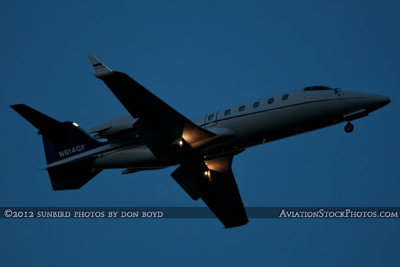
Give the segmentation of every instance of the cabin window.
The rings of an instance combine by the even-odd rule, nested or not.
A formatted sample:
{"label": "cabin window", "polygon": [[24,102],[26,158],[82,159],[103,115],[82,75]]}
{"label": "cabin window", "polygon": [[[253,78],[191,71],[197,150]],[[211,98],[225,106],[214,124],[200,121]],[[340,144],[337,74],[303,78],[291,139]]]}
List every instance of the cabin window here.
{"label": "cabin window", "polygon": [[287,100],[289,96],[290,95],[286,94],[282,96],[282,100]]}
{"label": "cabin window", "polygon": [[268,98],[268,104],[272,104],[274,102],[274,98],[270,98],[269,100]]}
{"label": "cabin window", "polygon": [[212,114],[208,116],[208,121],[210,121],[214,119],[214,114]]}
{"label": "cabin window", "polygon": [[261,102],[256,101],[258,102],[256,102],[253,104],[253,108],[255,108],[259,107],[260,103]]}
{"label": "cabin window", "polygon": [[239,107],[239,112],[241,112],[245,110],[245,106],[243,105]]}
{"label": "cabin window", "polygon": [[231,111],[232,110],[228,109],[226,111],[225,109],[224,115],[226,116],[230,115]]}

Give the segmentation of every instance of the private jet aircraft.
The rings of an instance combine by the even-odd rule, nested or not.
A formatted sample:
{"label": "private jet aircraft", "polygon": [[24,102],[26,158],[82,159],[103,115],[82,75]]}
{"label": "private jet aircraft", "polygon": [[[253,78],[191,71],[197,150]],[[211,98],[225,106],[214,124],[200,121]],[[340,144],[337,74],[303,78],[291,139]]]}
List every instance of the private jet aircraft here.
{"label": "private jet aircraft", "polygon": [[384,96],[340,90],[323,86],[313,86],[281,95],[248,103],[207,114],[194,120],[190,120],[164,102],[126,74],[110,69],[93,56],[88,56],[95,70],[95,76],[104,82],[127,110],[129,115],[115,119],[90,129],[86,132],[73,121],[60,122],[23,104],[12,105],[11,107],[38,129],[43,140],[49,176],[54,190],[79,189],[103,169],[123,168],[122,174],[159,169],[174,165],[180,165],[171,175],[193,200],[201,198],[226,228],[244,225],[249,221],[231,168],[234,156],[249,147],[343,122],[347,122],[344,130],[349,133],[354,128],[350,121],[363,117],[389,103],[390,99]]}

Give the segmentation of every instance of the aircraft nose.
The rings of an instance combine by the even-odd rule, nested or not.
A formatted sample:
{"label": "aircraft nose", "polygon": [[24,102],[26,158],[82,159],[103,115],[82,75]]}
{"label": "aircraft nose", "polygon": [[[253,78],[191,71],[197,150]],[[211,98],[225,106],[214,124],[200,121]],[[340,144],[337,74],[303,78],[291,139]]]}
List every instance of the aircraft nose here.
{"label": "aircraft nose", "polygon": [[384,106],[390,103],[391,99],[389,97],[383,96],[377,95],[379,96],[375,96],[373,101],[374,101],[376,106],[379,108]]}
{"label": "aircraft nose", "polygon": [[373,111],[374,110],[381,108],[390,103],[391,99],[388,97],[380,95],[370,95],[368,98],[369,105]]}

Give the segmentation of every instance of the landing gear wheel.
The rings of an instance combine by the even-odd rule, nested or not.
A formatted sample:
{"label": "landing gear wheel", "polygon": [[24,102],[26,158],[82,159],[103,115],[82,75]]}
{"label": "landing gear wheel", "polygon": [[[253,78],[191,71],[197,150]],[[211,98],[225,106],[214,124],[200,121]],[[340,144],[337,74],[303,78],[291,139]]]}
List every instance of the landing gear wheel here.
{"label": "landing gear wheel", "polygon": [[344,128],[345,132],[347,133],[351,133],[354,129],[354,125],[350,122],[348,122]]}

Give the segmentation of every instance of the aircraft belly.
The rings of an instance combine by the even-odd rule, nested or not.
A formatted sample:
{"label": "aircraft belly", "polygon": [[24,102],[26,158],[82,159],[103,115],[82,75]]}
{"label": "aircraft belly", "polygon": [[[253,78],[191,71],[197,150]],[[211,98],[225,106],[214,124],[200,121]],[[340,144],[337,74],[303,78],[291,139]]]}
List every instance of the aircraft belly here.
{"label": "aircraft belly", "polygon": [[136,147],[123,149],[117,151],[113,151],[105,153],[94,159],[93,163],[94,167],[103,168],[117,168],[140,167],[149,167],[156,166],[160,165],[156,159],[151,151],[145,146]]}

